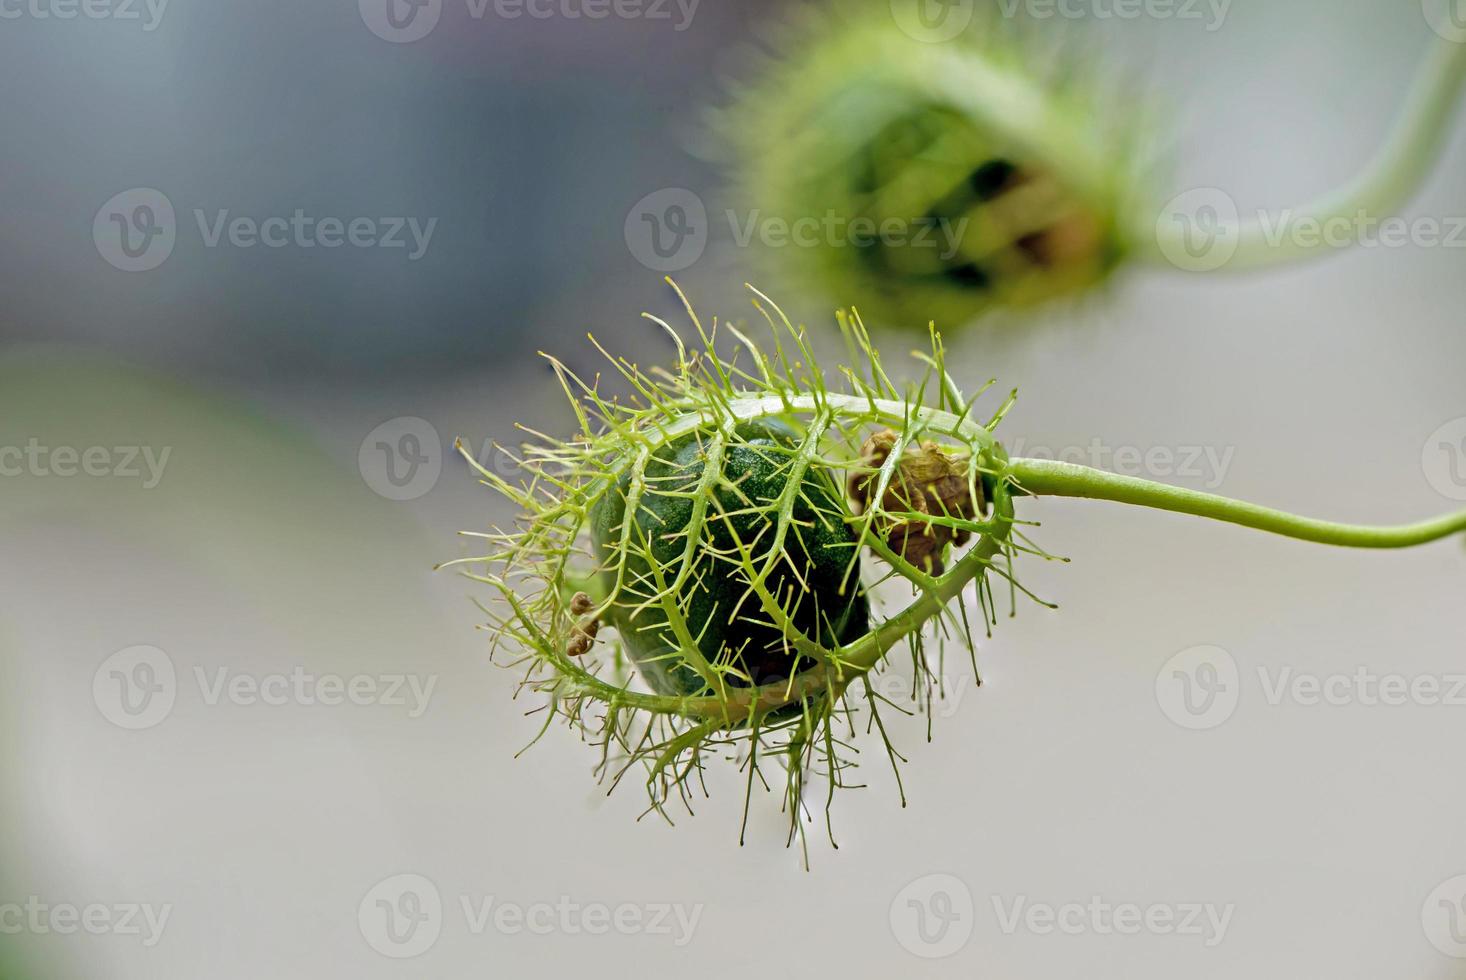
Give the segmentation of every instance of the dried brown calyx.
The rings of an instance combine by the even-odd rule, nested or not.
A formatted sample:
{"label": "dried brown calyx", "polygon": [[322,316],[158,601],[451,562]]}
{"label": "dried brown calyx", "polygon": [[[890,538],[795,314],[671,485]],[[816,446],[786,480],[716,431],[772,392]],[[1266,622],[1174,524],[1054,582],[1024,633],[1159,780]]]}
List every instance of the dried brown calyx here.
{"label": "dried brown calyx", "polygon": [[[935,442],[925,441],[918,447],[907,447],[881,499],[881,510],[892,513],[911,513],[940,518],[971,520],[987,510],[981,481],[969,482],[966,466],[957,462]],[[905,520],[890,519],[875,528],[894,552],[916,567],[934,576],[945,572],[943,555],[948,544],[963,545],[970,539],[970,532],[916,518]],[[859,513],[868,508],[879,482],[879,470],[887,461],[899,437],[889,428],[872,434],[862,446],[862,469],[849,477],[848,492]]]}

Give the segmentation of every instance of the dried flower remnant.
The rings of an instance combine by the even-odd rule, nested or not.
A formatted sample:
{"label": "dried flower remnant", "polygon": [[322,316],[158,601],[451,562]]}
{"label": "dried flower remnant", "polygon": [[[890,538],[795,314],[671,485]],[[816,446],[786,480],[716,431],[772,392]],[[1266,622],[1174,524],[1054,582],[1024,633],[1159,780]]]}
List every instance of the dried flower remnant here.
{"label": "dried flower remnant", "polygon": [[[968,468],[933,440],[925,440],[918,446],[905,449],[881,499],[884,515],[878,530],[890,548],[907,561],[931,575],[941,576],[946,568],[944,558],[948,545],[962,546],[968,543],[972,534],[964,527],[940,523],[941,518],[968,521],[987,511],[981,479],[971,479]],[[881,481],[881,471],[901,438],[894,430],[884,429],[871,435],[861,447],[862,467],[848,477],[848,490],[858,513],[866,513]],[[909,512],[909,518],[893,516]]]}
{"label": "dried flower remnant", "polygon": [[568,657],[581,657],[592,649],[600,627],[599,618],[588,615],[594,610],[594,604],[586,592],[577,592],[572,599],[569,607],[571,614],[583,618],[573,627],[566,652]]}

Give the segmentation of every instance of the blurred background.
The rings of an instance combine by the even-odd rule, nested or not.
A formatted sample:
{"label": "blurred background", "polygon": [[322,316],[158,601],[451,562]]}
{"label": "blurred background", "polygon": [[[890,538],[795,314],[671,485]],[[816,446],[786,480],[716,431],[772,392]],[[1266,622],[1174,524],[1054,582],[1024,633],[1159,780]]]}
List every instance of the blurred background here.
{"label": "blurred background", "polygon": [[[954,663],[954,695],[927,743],[925,718],[896,725],[909,806],[901,809],[878,742],[861,738],[870,789],[837,801],[838,852],[814,838],[809,873],[785,842],[777,797],[755,794],[746,845],[738,846],[741,781],[716,772],[694,819],[644,820],[638,786],[607,798],[591,777],[595,753],[558,727],[517,760],[540,726],[509,672],[490,666],[475,583],[431,567],[474,550],[458,535],[511,517],[450,449],[458,436],[489,466],[520,423],[555,432],[572,420],[539,349],[591,374],[599,361],[585,334],[646,364],[673,354],[643,310],[686,322],[662,276],[671,270],[704,314],[742,319],[758,264],[731,232],[719,162],[692,153],[704,113],[799,4],[770,0],[228,3],[211,0],[0,0],[0,465],[0,820],[0,978],[444,977],[593,970],[602,977],[784,975],[797,971],[999,977],[1466,976],[1466,795],[1457,760],[1466,696],[1400,705],[1279,695],[1295,677],[1434,677],[1449,691],[1462,671],[1464,552],[1453,542],[1403,554],[1343,553],[1100,503],[1030,502],[1038,542],[1073,562],[1030,566],[1024,583],[1061,609],[1022,605],[981,647],[982,690]],[[1388,522],[1428,517],[1464,501],[1466,237],[1344,251],[1311,265],[1243,277],[1132,270],[1096,300],[1047,310],[1018,330],[946,325],[960,379],[1020,388],[1002,435],[1013,454],[1057,455],[1340,520]],[[1004,8],[1077,36],[1172,107],[1174,168],[1157,198],[1194,187],[1223,188],[1246,211],[1303,201],[1355,173],[1381,139],[1433,34],[1419,0],[1077,2]],[[1466,228],[1466,127],[1457,125],[1446,158],[1405,216]],[[639,235],[638,215],[690,196],[708,210],[670,270]],[[1178,712],[1168,680],[1177,667],[1222,680],[1220,715]],[[1119,930],[1094,905],[1200,911],[1196,929]],[[815,332],[831,330],[837,298],[810,292],[775,297]],[[877,334],[891,362],[914,344],[909,334]]]}

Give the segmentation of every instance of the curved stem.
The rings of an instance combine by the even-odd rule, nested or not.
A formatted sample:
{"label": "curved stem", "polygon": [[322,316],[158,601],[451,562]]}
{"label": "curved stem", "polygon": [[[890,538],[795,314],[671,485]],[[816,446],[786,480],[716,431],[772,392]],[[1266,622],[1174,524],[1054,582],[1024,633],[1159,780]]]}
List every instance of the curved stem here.
{"label": "curved stem", "polygon": [[[922,430],[959,439],[979,450],[990,451],[996,443],[989,430],[964,412],[960,415],[939,409],[911,406],[908,402],[855,395],[824,393],[749,395],[729,399],[720,407],[729,422],[740,422],[798,413],[837,412],[864,413],[893,425],[904,425],[917,418],[924,424]],[[665,405],[665,410],[676,415],[675,420],[648,431],[658,445],[667,445],[679,437],[707,426],[706,407],[675,403]],[[631,465],[632,455],[617,460],[596,482],[589,485],[586,495],[589,500],[598,499]],[[472,456],[459,448],[473,466]]]}
{"label": "curved stem", "polygon": [[[1466,79],[1466,43],[1440,38],[1434,43],[1408,94],[1398,122],[1365,170],[1347,184],[1308,205],[1265,219],[1261,215],[1230,230],[1236,237],[1236,250],[1221,267],[1233,271],[1262,267],[1310,257],[1339,248],[1339,239],[1332,234],[1291,235],[1286,231],[1302,222],[1328,227],[1343,223],[1357,223],[1356,237],[1366,223],[1381,221],[1409,200],[1437,162],[1450,130],[1448,125]],[[1145,241],[1154,236],[1157,251],[1153,257],[1185,254],[1193,229],[1185,222],[1164,222],[1139,229]]]}
{"label": "curved stem", "polygon": [[1050,495],[1114,501],[1217,520],[1301,540],[1344,547],[1386,549],[1420,545],[1466,531],[1466,511],[1414,524],[1391,526],[1358,526],[1315,520],[1248,503],[1063,462],[1022,458],[1010,460],[1007,474],[1017,487],[1036,496]]}

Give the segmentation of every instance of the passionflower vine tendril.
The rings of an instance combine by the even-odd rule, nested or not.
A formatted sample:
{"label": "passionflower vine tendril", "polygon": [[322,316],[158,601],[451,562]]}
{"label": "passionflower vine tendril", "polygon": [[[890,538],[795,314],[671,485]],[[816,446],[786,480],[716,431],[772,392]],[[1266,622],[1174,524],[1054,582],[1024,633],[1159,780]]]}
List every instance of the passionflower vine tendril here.
{"label": "passionflower vine tendril", "polygon": [[942,338],[932,331],[919,382],[897,386],[855,310],[836,317],[849,354],[835,371],[822,370],[806,332],[751,286],[768,338],[726,322],[705,327],[682,297],[697,337],[691,348],[661,319],[678,350],[675,365],[648,370],[606,354],[630,398],[617,400],[549,358],[578,420],[578,431],[564,439],[538,435],[512,457],[527,476],[517,485],[463,455],[517,513],[513,526],[469,534],[485,543],[485,554],[450,562],[496,593],[486,610],[495,659],[522,671],[522,687],[548,699],[541,735],[558,719],[600,747],[599,775],[614,787],[636,772],[649,795],[649,810],[671,820],[673,803],[688,808],[708,762],[726,754],[742,767],[749,797],[771,761],[780,762],[791,836],[805,841],[806,794],[812,776],[824,781],[827,816],[835,790],[849,784],[857,716],[882,740],[893,767],[901,760],[881,715],[896,706],[874,689],[871,679],[895,658],[908,662],[919,680],[915,709],[927,712],[940,692],[933,661],[956,643],[976,668],[974,618],[988,631],[996,622],[997,592],[1028,595],[1016,576],[1020,560],[1053,558],[1032,542],[1018,513],[1024,496],[1039,495],[1101,499],[1204,517],[1312,542],[1369,549],[1419,545],[1466,530],[1466,513],[1399,527],[1363,527],[1313,520],[1230,499],[1056,461],[1008,457],[995,435],[1017,393],[978,410],[992,382],[966,395],[948,372]]}

